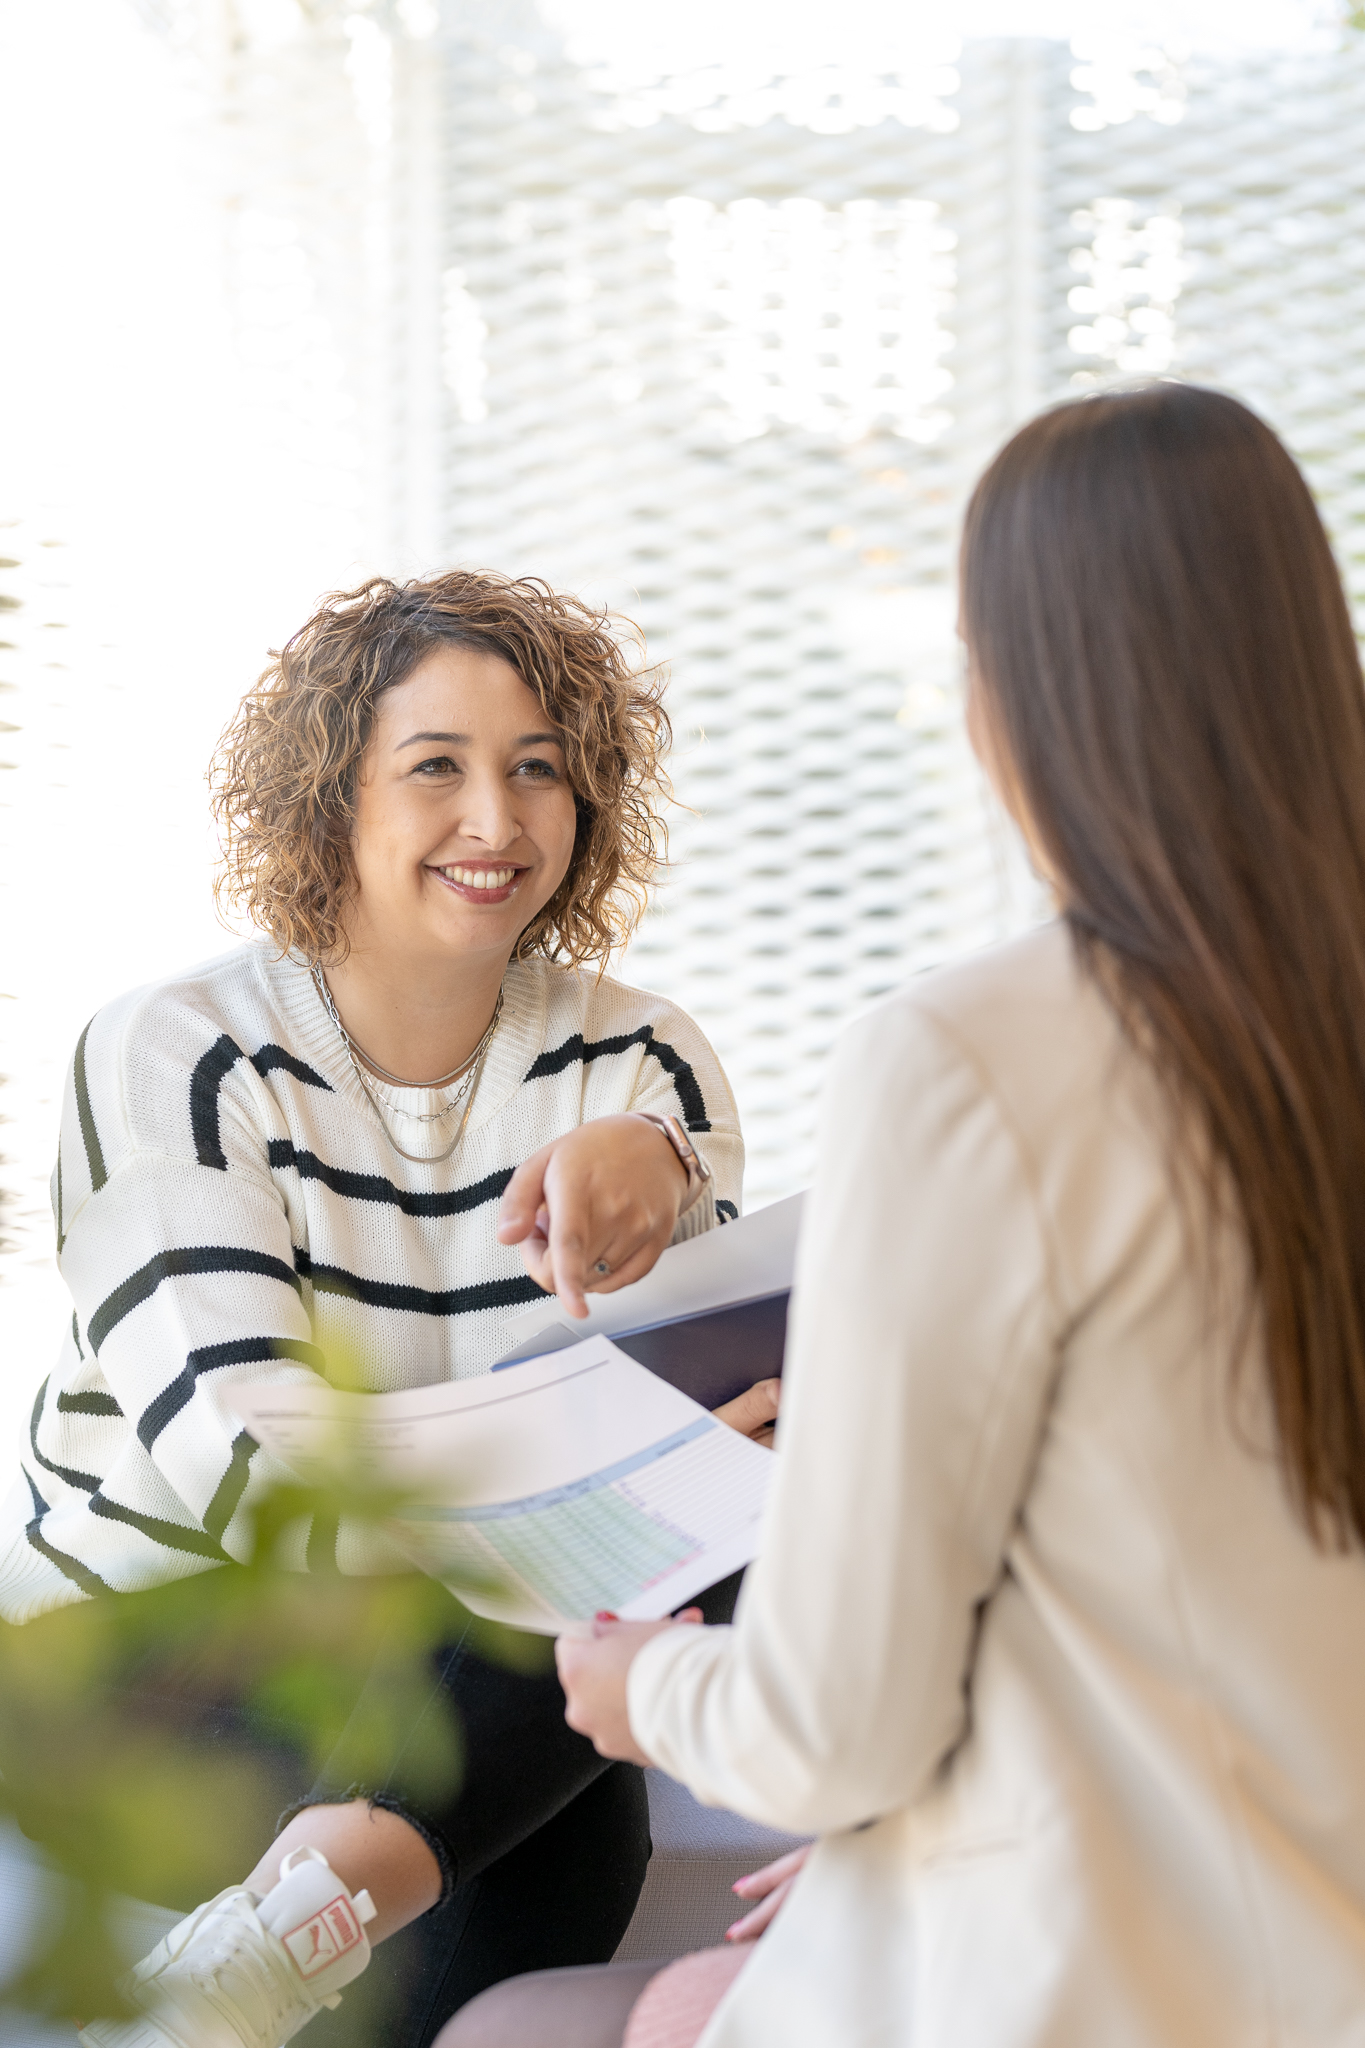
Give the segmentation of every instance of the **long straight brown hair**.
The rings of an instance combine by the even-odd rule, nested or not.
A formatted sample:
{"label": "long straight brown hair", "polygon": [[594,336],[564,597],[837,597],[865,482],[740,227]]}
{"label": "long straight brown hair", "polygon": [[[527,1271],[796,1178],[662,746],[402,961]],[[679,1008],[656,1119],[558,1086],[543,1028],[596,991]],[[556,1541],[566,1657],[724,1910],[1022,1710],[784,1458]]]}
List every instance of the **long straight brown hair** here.
{"label": "long straight brown hair", "polygon": [[1080,953],[1207,1142],[1208,1186],[1231,1189],[1245,1227],[1259,1297],[1280,1459],[1297,1506],[1316,1539],[1343,1546],[1365,1538],[1365,688],[1348,609],[1326,534],[1302,475],[1274,433],[1240,402],[1211,390],[1171,383],[1070,403],[1031,422],[994,458],[969,506],[963,549],[963,627],[990,730],[1060,891]]}

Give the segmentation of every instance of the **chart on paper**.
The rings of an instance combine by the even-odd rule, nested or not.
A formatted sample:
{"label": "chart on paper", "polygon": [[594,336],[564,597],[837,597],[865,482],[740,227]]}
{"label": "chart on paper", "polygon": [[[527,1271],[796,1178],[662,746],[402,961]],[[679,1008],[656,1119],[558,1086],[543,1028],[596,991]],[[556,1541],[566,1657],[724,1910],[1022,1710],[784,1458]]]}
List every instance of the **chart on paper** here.
{"label": "chart on paper", "polygon": [[478,1612],[524,1627],[551,1631],[607,1608],[629,1618],[660,1618],[754,1558],[774,1457],[727,1427],[690,1399],[599,1337],[486,1377],[393,1395],[340,1395],[324,1385],[233,1389],[232,1402],[253,1436],[306,1479],[338,1460],[410,1492],[388,1528],[410,1557]]}
{"label": "chart on paper", "polygon": [[554,1613],[567,1618],[584,1617],[604,1608],[623,1613],[718,1542],[743,1539],[756,1524],[766,1491],[766,1471],[743,1455],[730,1455],[743,1441],[705,1416],[667,1439],[586,1478],[525,1499],[483,1507],[426,1509],[421,1516],[433,1524],[429,1569],[451,1578],[505,1568]]}

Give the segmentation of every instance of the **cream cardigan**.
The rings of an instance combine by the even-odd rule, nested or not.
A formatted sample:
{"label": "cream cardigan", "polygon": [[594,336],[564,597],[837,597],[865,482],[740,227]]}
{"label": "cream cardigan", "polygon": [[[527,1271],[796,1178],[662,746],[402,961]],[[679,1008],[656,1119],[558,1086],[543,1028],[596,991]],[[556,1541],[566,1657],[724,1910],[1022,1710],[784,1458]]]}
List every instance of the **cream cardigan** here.
{"label": "cream cardigan", "polygon": [[1230,1407],[1232,1302],[1212,1303],[1171,1193],[1157,1091],[1055,926],[893,997],[845,1037],[827,1088],[822,1159],[803,1228],[775,1500],[733,1629],[675,1630],[646,1646],[630,1676],[631,1725],[648,1753],[704,1800],[823,1838],[783,1912],[703,2035],[704,2048],[1236,2048],[1365,2043],[1365,1558],[1317,1553],[1290,1508],[1272,1451],[1258,1354],[1249,1358],[1235,1427]]}

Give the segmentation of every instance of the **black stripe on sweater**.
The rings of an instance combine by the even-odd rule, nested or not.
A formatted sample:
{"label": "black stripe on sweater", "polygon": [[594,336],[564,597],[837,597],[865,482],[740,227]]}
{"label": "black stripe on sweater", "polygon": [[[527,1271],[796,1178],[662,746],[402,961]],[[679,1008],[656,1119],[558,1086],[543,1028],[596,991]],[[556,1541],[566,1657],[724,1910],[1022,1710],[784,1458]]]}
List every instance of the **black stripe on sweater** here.
{"label": "black stripe on sweater", "polygon": [[63,1575],[92,1597],[112,1592],[107,1583],[77,1560],[49,1543],[42,1534],[41,1522],[50,1509],[38,1491],[30,1474],[21,1466],[29,1486],[35,1512],[26,1529],[28,1544],[57,1568]]}
{"label": "black stripe on sweater", "polygon": [[138,1421],[136,1435],[149,1451],[159,1434],[194,1397],[198,1374],[226,1366],[290,1358],[322,1373],[324,1366],[323,1354],[313,1344],[281,1338],[263,1337],[233,1340],[190,1351],[184,1368],[149,1404]]}
{"label": "black stripe on sweater", "polygon": [[353,1199],[388,1204],[414,1216],[444,1217],[468,1212],[500,1197],[512,1179],[515,1168],[498,1170],[477,1183],[445,1193],[407,1191],[380,1175],[364,1174],[326,1164],[310,1151],[297,1149],[289,1140],[270,1140],[267,1148],[271,1168],[296,1170],[302,1178],[316,1180],[336,1194]]}
{"label": "black stripe on sweater", "polygon": [[111,1417],[122,1417],[123,1410],[115,1398],[109,1394],[91,1390],[77,1393],[59,1392],[56,1405],[59,1412]]}
{"label": "black stripe on sweater", "polygon": [[108,1177],[90,1102],[86,1071],[85,1048],[92,1019],[81,1033],[76,1050],[74,1062],[74,1083],[79,1119],[93,1191],[101,1190]]}
{"label": "black stripe on sweater", "polygon": [[558,1047],[540,1054],[524,1077],[527,1082],[561,1073],[575,1063],[589,1064],[599,1057],[617,1055],[636,1045],[642,1046],[647,1054],[655,1058],[672,1078],[687,1129],[697,1132],[709,1131],[711,1127],[701,1089],[692,1066],[669,1043],[655,1038],[652,1026],[644,1025],[633,1033],[586,1043],[581,1033],[574,1033]]}
{"label": "black stripe on sweater", "polygon": [[715,1204],[718,1220],[722,1225],[738,1219],[738,1210],[737,1205],[730,1201],[717,1198]]}
{"label": "black stripe on sweater", "polygon": [[277,1257],[244,1247],[201,1246],[176,1248],[160,1253],[123,1282],[100,1305],[88,1322],[87,1338],[95,1355],[114,1327],[157,1290],[162,1281],[171,1278],[210,1273],[248,1273],[281,1281],[301,1294],[298,1274]]}
{"label": "black stripe on sweater", "polygon": [[[199,1164],[226,1171],[227,1161],[221,1145],[219,1098],[222,1083],[237,1062],[246,1056],[229,1035],[223,1033],[198,1061],[190,1078],[191,1129]],[[264,1046],[250,1056],[250,1062],[262,1079],[275,1070],[283,1070],[304,1084],[332,1092],[329,1081],[285,1049],[272,1043]]]}
{"label": "black stripe on sweater", "polygon": [[37,1439],[38,1424],[42,1416],[49,1379],[45,1379],[38,1391],[30,1421],[30,1438],[33,1455],[37,1463],[69,1485],[89,1493],[98,1488],[100,1481],[98,1477],[56,1464],[41,1452]]}
{"label": "black stripe on sweater", "polygon": [[450,1290],[433,1292],[398,1283],[368,1279],[334,1266],[313,1264],[307,1254],[296,1250],[299,1273],[310,1277],[316,1291],[362,1302],[368,1306],[436,1316],[449,1316],[520,1305],[547,1298],[547,1293],[528,1275],[488,1281]]}
{"label": "black stripe on sweater", "polygon": [[340,1530],[340,1515],[335,1513],[316,1513],[312,1518],[306,1547],[305,1560],[308,1573],[318,1575],[335,1575],[338,1570],[336,1551]]}
{"label": "black stripe on sweater", "polygon": [[221,1147],[218,1099],[222,1081],[243,1055],[231,1037],[223,1033],[198,1061],[191,1075],[190,1088],[191,1129],[199,1164],[226,1170],[227,1161]]}
{"label": "black stripe on sweater", "polygon": [[226,1563],[231,1561],[219,1542],[204,1530],[184,1526],[142,1513],[97,1493],[90,1498],[89,1507],[92,1514],[130,1526],[164,1547]]}
{"label": "black stripe on sweater", "polygon": [[258,1446],[253,1438],[243,1429],[233,1441],[229,1466],[204,1514],[204,1527],[212,1537],[220,1539],[237,1508],[248,1481],[250,1462]]}
{"label": "black stripe on sweater", "polygon": [[272,1071],[284,1071],[303,1084],[334,1093],[332,1085],[316,1070],[276,1043],[267,1043],[250,1056],[250,1063],[263,1079]]}

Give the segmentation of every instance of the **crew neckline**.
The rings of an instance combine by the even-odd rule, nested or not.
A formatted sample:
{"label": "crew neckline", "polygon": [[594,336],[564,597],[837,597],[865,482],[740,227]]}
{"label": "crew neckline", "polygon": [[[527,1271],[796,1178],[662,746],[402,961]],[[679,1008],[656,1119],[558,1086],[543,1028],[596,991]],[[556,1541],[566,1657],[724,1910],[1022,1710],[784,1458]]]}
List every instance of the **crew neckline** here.
{"label": "crew neckline", "polygon": [[[472,1094],[465,1127],[466,1136],[488,1123],[511,1099],[542,1048],[547,1002],[544,976],[551,963],[538,961],[511,961],[503,981],[503,1011]],[[278,957],[263,942],[259,949],[259,968],[287,1025],[287,1049],[317,1068],[338,1094],[371,1123],[376,1113],[355,1073],[346,1050],[324,1006],[307,962],[293,952]],[[412,1088],[401,1091],[414,1107],[437,1107],[449,1090]],[[458,1168],[458,1152],[446,1166]]]}

